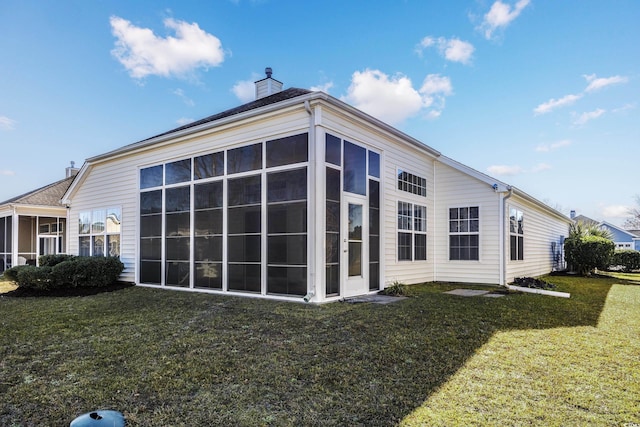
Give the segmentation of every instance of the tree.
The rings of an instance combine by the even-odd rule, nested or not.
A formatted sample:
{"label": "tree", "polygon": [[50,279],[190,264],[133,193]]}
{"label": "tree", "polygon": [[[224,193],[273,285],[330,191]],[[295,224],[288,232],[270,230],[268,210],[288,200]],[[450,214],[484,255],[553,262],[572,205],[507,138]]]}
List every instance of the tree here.
{"label": "tree", "polygon": [[571,226],[568,238],[565,241],[565,259],[572,269],[581,275],[589,275],[596,269],[606,269],[610,265],[615,249],[615,243],[611,240],[612,236],[609,230],[601,228],[594,224],[585,224],[581,222],[577,222]]}
{"label": "tree", "polygon": [[637,206],[629,209],[629,214],[631,217],[627,219],[623,225],[623,228],[630,230],[640,230],[640,195],[636,195],[635,199]]}

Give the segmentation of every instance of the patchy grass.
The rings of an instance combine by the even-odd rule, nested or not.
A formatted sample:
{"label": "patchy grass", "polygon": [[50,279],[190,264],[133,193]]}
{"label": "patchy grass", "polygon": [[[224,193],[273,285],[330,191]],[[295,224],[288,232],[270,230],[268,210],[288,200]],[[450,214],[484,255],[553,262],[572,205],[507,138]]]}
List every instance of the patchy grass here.
{"label": "patchy grass", "polygon": [[336,303],[319,306],[133,287],[92,296],[21,298],[0,297],[0,425],[67,425],[74,417],[97,408],[123,411],[128,426],[185,425],[368,425],[510,425],[554,424],[558,419],[565,425],[604,425],[640,422],[637,412],[640,383],[637,354],[640,350],[640,287],[618,285],[619,279],[556,277],[548,279],[573,297],[564,299],[528,294],[509,294],[502,298],[466,298],[442,294],[463,284],[428,284],[411,287],[414,297],[389,305]]}
{"label": "patchy grass", "polygon": [[629,282],[631,282],[635,284],[640,284],[640,273],[632,273],[612,272],[606,272],[605,274],[611,277],[612,277]]}

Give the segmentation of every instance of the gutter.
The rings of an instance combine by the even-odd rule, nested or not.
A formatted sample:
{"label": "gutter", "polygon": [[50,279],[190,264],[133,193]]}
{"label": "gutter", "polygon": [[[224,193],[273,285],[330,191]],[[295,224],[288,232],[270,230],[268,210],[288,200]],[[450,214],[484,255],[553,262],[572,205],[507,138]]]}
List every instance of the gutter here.
{"label": "gutter", "polygon": [[501,197],[500,202],[501,213],[500,216],[500,265],[501,263],[500,272],[500,284],[509,288],[509,286],[506,282],[506,271],[507,267],[506,256],[506,232],[505,216],[506,202],[513,194],[513,187],[509,186],[507,188],[507,194]]}

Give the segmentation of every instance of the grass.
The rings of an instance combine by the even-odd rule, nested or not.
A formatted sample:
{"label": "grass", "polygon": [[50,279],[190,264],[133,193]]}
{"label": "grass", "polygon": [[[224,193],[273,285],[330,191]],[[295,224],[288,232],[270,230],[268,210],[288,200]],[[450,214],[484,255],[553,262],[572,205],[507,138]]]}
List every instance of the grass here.
{"label": "grass", "polygon": [[441,293],[460,284],[427,284],[412,287],[412,297],[390,305],[334,303],[319,306],[133,287],[90,297],[0,298],[0,426],[66,425],[78,415],[99,408],[123,411],[128,426],[185,425],[285,426],[314,425],[620,425],[639,422],[640,388],[640,287],[615,277],[588,279],[556,276],[548,279],[573,296],[569,299],[527,294],[509,294],[502,298],[464,298]]}

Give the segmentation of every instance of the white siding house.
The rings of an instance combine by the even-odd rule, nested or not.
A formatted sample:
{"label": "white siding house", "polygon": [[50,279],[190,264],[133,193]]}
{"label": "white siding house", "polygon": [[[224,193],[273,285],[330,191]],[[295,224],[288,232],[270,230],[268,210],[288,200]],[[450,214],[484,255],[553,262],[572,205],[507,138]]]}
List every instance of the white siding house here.
{"label": "white siding house", "polygon": [[559,267],[554,257],[569,229],[570,219],[517,189],[459,163],[390,126],[325,93],[292,88],[283,90],[281,83],[271,78],[270,69],[267,78],[257,82],[255,101],[87,160],[61,201],[68,207],[68,253],[86,255],[118,254],[126,267],[121,279],[144,286],[320,302],[376,292],[395,280],[407,283],[446,281],[505,284],[518,276],[537,276]]}

